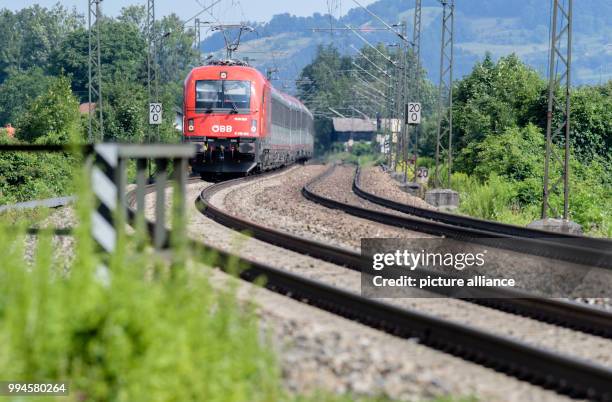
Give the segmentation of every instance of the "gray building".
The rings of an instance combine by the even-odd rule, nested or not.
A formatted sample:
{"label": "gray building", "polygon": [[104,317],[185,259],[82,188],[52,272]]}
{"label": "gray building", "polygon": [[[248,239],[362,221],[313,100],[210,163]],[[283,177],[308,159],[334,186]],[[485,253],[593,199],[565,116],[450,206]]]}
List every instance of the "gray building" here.
{"label": "gray building", "polygon": [[360,118],[332,118],[333,125],[332,142],[341,142],[346,143],[351,140],[356,141],[365,141],[369,142],[376,141],[377,125],[375,120],[368,120]]}

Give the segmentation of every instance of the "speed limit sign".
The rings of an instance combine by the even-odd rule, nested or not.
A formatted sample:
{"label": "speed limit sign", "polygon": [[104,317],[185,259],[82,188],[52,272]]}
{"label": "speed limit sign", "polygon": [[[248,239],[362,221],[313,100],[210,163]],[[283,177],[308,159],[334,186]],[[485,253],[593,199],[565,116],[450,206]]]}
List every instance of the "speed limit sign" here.
{"label": "speed limit sign", "polygon": [[149,106],[149,124],[154,125],[158,125],[162,123],[162,103],[150,103]]}
{"label": "speed limit sign", "polygon": [[410,103],[406,104],[406,111],[405,116],[406,119],[405,124],[412,124],[416,125],[421,123],[421,103]]}

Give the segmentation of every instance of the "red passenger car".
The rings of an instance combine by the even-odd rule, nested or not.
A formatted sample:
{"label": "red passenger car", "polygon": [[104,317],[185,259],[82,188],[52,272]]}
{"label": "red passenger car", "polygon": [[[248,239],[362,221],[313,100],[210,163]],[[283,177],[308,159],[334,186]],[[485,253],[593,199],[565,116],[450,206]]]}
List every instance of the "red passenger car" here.
{"label": "red passenger car", "polygon": [[183,112],[183,140],[197,145],[198,153],[191,163],[193,172],[203,175],[226,173],[247,173],[272,169],[310,158],[313,152],[313,117],[309,110],[298,100],[275,89],[259,71],[244,64],[233,62],[214,62],[209,65],[193,69],[185,80]]}

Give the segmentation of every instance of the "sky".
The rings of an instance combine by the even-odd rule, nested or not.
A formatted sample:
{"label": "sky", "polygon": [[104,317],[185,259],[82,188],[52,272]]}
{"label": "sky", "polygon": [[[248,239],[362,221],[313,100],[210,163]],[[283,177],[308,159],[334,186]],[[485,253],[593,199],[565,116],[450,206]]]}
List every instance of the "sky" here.
{"label": "sky", "polygon": [[[333,10],[333,14],[337,17],[345,14],[348,10],[358,6],[351,0],[222,0],[211,9],[215,16],[224,22],[233,23],[247,20],[260,22],[267,21],[274,15],[287,12],[299,16],[308,16],[316,12],[327,13],[330,5]],[[198,4],[210,5],[215,0],[156,0],[156,17],[167,15],[173,12],[184,20],[188,19],[203,8]],[[46,7],[53,6],[59,0],[0,0],[0,9],[5,8],[16,10],[36,4]],[[115,16],[119,13],[122,7],[134,4],[146,4],[146,0],[103,0],[101,4],[103,14]],[[67,8],[75,7],[81,13],[86,14],[88,0],[64,0],[59,2]],[[376,0],[358,0],[362,5],[372,4]],[[201,19],[205,19],[205,13]]]}

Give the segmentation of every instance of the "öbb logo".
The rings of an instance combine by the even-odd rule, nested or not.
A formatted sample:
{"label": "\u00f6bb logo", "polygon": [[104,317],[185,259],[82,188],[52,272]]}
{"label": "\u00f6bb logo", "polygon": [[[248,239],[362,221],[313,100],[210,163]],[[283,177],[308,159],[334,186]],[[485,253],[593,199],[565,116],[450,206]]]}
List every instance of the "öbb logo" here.
{"label": "\u00f6bb logo", "polygon": [[230,133],[234,130],[233,129],[231,125],[213,125],[212,127],[212,131],[215,133]]}

